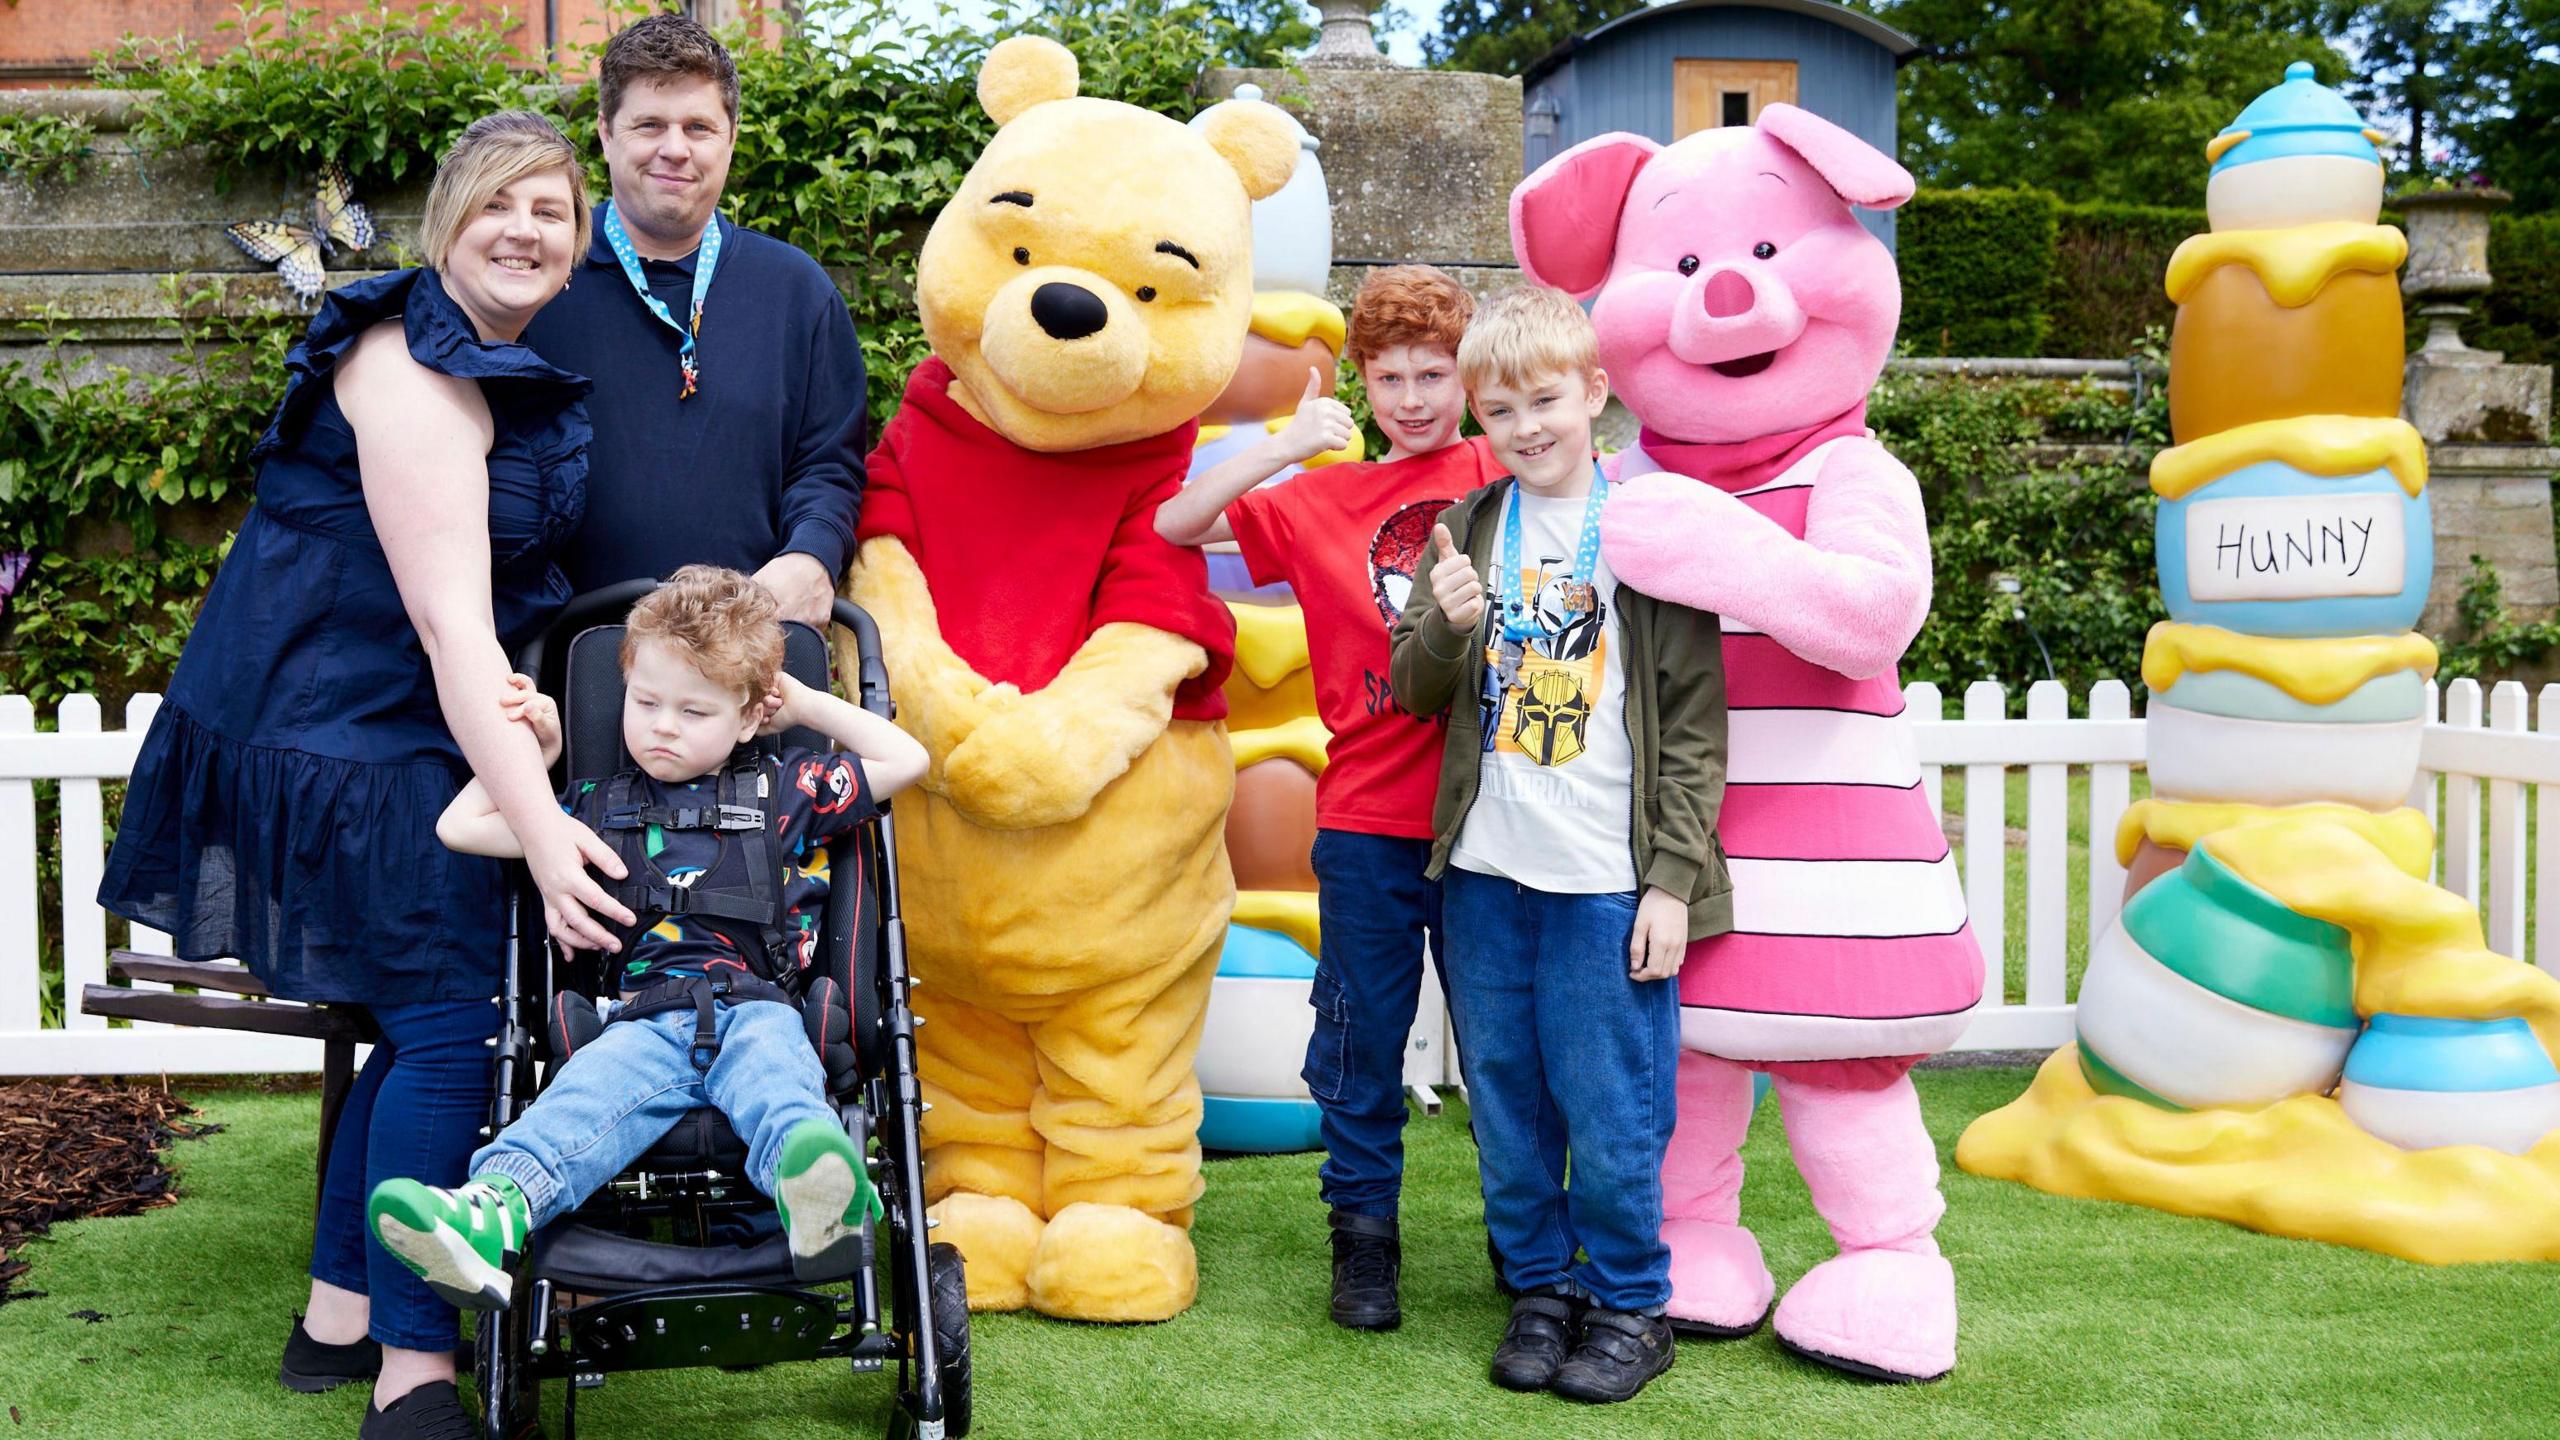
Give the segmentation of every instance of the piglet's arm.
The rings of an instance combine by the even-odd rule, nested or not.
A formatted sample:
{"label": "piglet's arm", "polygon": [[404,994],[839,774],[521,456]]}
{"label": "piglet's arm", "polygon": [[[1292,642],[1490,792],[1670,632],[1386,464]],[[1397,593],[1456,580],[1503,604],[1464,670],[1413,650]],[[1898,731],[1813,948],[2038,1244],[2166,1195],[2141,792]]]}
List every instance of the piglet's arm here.
{"label": "piglet's arm", "polygon": [[1644,593],[1714,613],[1764,633],[1808,661],[1857,680],[1883,673],[1899,660],[1928,615],[1932,583],[1928,536],[1918,483],[1908,470],[1872,441],[1850,441],[1831,448],[1810,499],[1804,539],[1799,540],[1724,491],[1674,474],[1650,474],[1623,481],[1603,515],[1604,555],[1617,577]]}

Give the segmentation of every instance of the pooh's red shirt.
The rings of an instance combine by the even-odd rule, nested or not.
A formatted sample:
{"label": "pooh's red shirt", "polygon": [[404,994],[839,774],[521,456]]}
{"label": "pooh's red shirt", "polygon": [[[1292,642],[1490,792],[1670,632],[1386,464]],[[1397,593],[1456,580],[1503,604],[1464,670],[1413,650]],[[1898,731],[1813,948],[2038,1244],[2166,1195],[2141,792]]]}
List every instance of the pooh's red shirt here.
{"label": "pooh's red shirt", "polygon": [[1203,554],[1165,541],[1153,528],[1156,509],[1178,492],[1193,452],[1196,422],[1148,439],[1062,454],[1024,450],[969,415],[949,393],[952,370],[936,356],[913,372],[900,409],[869,458],[860,539],[891,536],[905,543],[932,591],[944,641],[979,674],[1030,692],[1046,685],[1099,626],[1127,620],[1195,641],[1208,653],[1208,668],[1177,688],[1173,712],[1176,719],[1217,720],[1227,713],[1221,687],[1233,663],[1234,619],[1210,593]]}

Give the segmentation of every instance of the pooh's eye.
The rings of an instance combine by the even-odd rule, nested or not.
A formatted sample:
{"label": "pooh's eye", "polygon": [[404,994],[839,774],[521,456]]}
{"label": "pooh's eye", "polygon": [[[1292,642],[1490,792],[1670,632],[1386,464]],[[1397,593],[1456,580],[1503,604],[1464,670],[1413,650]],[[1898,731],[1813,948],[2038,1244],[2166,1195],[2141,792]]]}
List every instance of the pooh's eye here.
{"label": "pooh's eye", "polygon": [[1011,252],[1018,265],[1026,266],[1030,264],[1030,253],[1026,247],[1017,247]]}
{"label": "pooh's eye", "polygon": [[1698,257],[1694,255],[1683,255],[1677,263],[1677,270],[1684,276],[1694,275],[1701,265]]}
{"label": "pooh's eye", "polygon": [[1149,286],[1141,286],[1135,292],[1136,298],[1142,302],[1151,302],[1158,296],[1155,287]]}
{"label": "pooh's eye", "polygon": [[1763,241],[1755,245],[1752,252],[1755,258],[1766,260],[1774,256],[1777,251],[1775,245],[1769,242]]}

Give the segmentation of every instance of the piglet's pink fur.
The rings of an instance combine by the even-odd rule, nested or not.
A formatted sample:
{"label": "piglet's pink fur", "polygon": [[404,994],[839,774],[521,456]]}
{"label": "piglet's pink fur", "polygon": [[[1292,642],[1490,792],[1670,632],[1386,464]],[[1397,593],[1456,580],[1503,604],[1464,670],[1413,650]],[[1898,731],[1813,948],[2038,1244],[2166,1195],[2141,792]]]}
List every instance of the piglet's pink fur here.
{"label": "piglet's pink fur", "polygon": [[[1875,383],[1899,320],[1899,286],[1891,254],[1858,224],[1850,206],[1891,207],[1910,197],[1910,174],[1856,137],[1804,110],[1773,103],[1754,126],[1700,131],[1666,148],[1636,135],[1604,135],[1561,153],[1514,191],[1510,226],[1529,277],[1591,300],[1601,365],[1668,457],[1688,446],[1725,446],[1811,428],[1850,413]],[[1603,518],[1604,553],[1615,574],[1641,591],[1730,617],[1816,665],[1859,679],[1888,673],[1915,636],[1930,607],[1931,570],[1921,497],[1911,474],[1870,438],[1844,437],[1818,449],[1801,539],[1717,486],[1665,472],[1631,452]],[[1942,1207],[1935,1152],[1907,1074],[1866,1089],[1778,1069],[1772,1079],[1797,1166],[1840,1251],[1798,1279],[1774,1308],[1779,1339],[1805,1357],[1873,1378],[1934,1379],[1955,1365],[1957,1325],[1953,1272],[1932,1237]],[[1680,1058],[1678,1119],[1663,1174],[1674,1318],[1723,1337],[1750,1333],[1769,1314],[1776,1285],[1740,1216],[1741,1142],[1753,1109],[1750,1068],[1730,1058],[1692,1051]]]}
{"label": "piglet's pink fur", "polygon": [[1801,541],[1722,490],[1667,473],[1628,476],[1615,489],[1601,521],[1606,557],[1620,578],[1647,594],[1732,618],[1767,634],[1801,657],[1857,680],[1891,670],[1917,634],[1931,607],[1932,572],[1924,511],[1916,478],[1873,440],[1845,439],[1823,449]]}

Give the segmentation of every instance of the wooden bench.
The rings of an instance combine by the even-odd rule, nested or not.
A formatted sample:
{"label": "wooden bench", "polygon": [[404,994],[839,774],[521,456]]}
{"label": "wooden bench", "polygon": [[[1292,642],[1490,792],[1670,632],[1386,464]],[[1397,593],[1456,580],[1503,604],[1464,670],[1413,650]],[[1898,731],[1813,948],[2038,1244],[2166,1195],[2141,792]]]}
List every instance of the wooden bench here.
{"label": "wooden bench", "polygon": [[109,955],[108,974],[111,979],[150,981],[219,993],[184,994],[93,983],[82,987],[82,1011],[89,1015],[317,1039],[323,1041],[322,1107],[317,1155],[318,1186],[324,1188],[336,1128],[355,1074],[354,1055],[357,1045],[376,1043],[380,1034],[362,1010],[275,999],[257,977],[237,963],[189,961],[119,950]]}

